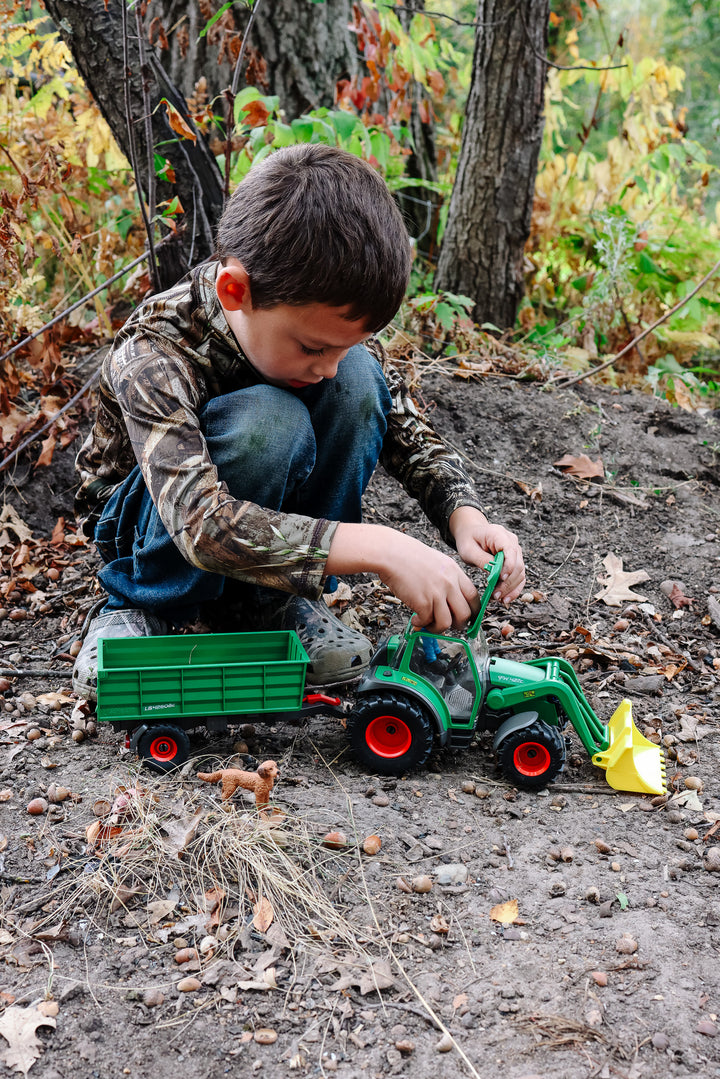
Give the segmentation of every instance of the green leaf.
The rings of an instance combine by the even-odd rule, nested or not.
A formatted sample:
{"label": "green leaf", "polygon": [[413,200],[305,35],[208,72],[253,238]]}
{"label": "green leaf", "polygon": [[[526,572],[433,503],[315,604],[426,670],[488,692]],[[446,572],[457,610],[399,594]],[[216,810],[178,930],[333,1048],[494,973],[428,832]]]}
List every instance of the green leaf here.
{"label": "green leaf", "polygon": [[279,121],[275,121],[270,127],[274,135],[273,144],[276,148],[290,146],[296,144],[297,140],[295,133],[291,125],[285,124]]}
{"label": "green leaf", "polygon": [[340,138],[347,141],[354,133],[357,126],[361,122],[357,116],[344,110],[338,110],[330,113],[328,117]]}
{"label": "green leaf", "polygon": [[435,315],[437,320],[444,329],[449,330],[452,328],[455,318],[455,313],[450,305],[441,301],[435,308]]}
{"label": "green leaf", "polygon": [[638,266],[641,272],[647,274],[662,274],[662,271],[644,249],[639,255],[638,260]]}
{"label": "green leaf", "polygon": [[625,910],[628,908],[629,902],[628,898],[626,894],[622,892],[616,894],[616,897],[619,903],[621,910]]}
{"label": "green leaf", "polygon": [[[305,143],[310,142],[314,131],[314,124],[313,120],[306,117],[299,117],[291,121],[291,127],[296,139],[300,142]],[[313,0],[313,2],[319,2],[319,0]]]}
{"label": "green leaf", "polygon": [[370,142],[372,153],[383,170],[386,170],[389,162],[390,152],[390,138],[385,132],[375,131],[370,134]]}

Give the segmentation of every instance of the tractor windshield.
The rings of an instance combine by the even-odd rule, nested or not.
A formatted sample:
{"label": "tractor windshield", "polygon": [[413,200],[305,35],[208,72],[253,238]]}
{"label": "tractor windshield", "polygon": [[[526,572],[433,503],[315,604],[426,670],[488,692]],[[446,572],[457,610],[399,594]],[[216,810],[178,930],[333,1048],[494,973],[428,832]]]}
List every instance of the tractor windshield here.
{"label": "tractor windshield", "polygon": [[419,634],[413,642],[408,669],[434,685],[445,701],[453,719],[468,720],[475,714],[479,694],[483,693],[488,652],[484,637],[481,633],[470,641]]}

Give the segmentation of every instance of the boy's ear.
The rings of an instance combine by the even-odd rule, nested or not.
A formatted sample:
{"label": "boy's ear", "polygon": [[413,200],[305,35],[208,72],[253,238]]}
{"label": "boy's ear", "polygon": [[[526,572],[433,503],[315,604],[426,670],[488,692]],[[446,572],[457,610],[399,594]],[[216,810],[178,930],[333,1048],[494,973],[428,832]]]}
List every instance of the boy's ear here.
{"label": "boy's ear", "polygon": [[219,301],[225,310],[235,311],[250,305],[250,287],[249,276],[243,266],[239,263],[235,263],[221,267],[216,278],[216,291]]}

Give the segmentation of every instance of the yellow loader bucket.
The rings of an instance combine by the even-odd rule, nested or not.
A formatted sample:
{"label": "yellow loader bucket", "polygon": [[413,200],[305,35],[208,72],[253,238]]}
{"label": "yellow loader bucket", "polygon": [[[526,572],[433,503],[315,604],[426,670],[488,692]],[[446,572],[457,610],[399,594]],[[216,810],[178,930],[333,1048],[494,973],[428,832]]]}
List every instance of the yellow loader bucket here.
{"label": "yellow loader bucket", "polygon": [[625,698],[609,720],[608,729],[610,744],[607,750],[595,754],[592,758],[593,763],[605,769],[607,781],[614,789],[660,795],[666,793],[665,772],[665,759],[661,748],[644,737],[635,726],[632,716],[632,702]]}

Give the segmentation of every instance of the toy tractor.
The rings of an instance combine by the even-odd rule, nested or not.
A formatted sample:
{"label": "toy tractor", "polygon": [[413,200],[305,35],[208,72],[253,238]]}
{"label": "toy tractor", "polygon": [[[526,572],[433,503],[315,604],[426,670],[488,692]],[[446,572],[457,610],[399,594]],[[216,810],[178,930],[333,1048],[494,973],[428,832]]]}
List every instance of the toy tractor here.
{"label": "toy tractor", "polygon": [[604,769],[608,783],[617,789],[657,794],[665,793],[665,765],[662,750],[643,736],[633,722],[631,701],[623,700],[607,724],[603,724],[587,702],[572,666],[564,658],[545,658],[521,662],[490,656],[481,629],[482,617],[502,571],[502,551],[486,569],[490,572],[478,615],[464,638],[429,634],[408,624],[404,634],[392,636],[374,655],[370,670],[359,685],[356,703],[347,721],[351,744],[357,758],[370,772],[398,775],[425,764],[435,741],[451,748],[469,747],[477,731],[494,731],[493,746],[502,772],[513,786],[537,790],[552,781],[564,768],[568,740],[563,732],[569,721],[594,764]]}

